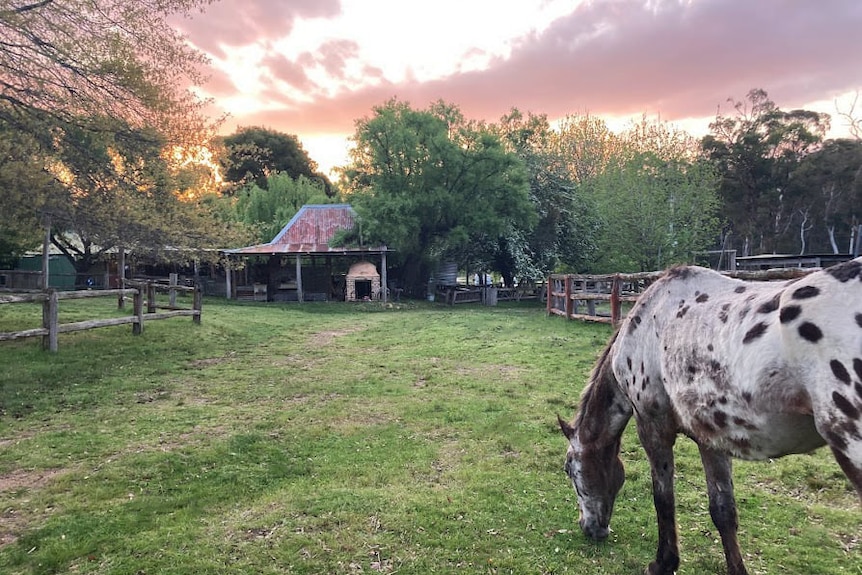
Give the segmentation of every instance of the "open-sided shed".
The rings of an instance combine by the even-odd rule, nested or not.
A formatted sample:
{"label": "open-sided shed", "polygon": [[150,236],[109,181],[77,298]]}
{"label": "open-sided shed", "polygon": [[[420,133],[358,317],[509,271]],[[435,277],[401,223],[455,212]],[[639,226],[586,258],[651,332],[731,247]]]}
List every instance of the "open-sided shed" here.
{"label": "open-sided shed", "polygon": [[[386,255],[388,250],[385,245],[369,247],[331,247],[330,242],[338,231],[353,229],[357,216],[349,204],[310,204],[302,207],[284,228],[270,242],[240,248],[224,250],[229,263],[228,267],[226,292],[229,298],[249,293],[255,295],[264,292],[268,301],[283,300],[305,301],[311,299],[333,299],[337,293],[343,298],[347,287],[335,285],[332,272],[334,258],[348,258],[366,261],[376,259],[380,261],[379,286],[387,286],[386,272],[387,268]],[[265,285],[252,281],[250,286],[243,275],[236,272],[253,257],[267,259]],[[380,287],[375,294],[378,299],[386,300],[386,290]],[[293,269],[288,265],[293,259]]]}

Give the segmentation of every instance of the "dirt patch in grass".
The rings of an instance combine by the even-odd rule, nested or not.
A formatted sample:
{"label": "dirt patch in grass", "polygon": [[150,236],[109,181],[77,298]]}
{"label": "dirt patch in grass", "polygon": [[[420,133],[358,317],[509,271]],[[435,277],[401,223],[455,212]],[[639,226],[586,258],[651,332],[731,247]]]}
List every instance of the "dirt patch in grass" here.
{"label": "dirt patch in grass", "polygon": [[352,327],[335,330],[324,331],[313,334],[310,339],[310,343],[316,346],[325,346],[330,344],[337,338],[361,331],[365,328],[360,326],[356,326]]}
{"label": "dirt patch in grass", "polygon": [[[0,493],[7,494],[25,490],[32,490],[42,488],[55,478],[69,472],[68,470],[60,469],[34,470],[30,471],[18,469],[0,476]],[[3,506],[7,507],[0,514],[0,548],[13,544],[18,540],[19,534],[29,529],[37,519],[30,513],[22,513],[13,506]]]}

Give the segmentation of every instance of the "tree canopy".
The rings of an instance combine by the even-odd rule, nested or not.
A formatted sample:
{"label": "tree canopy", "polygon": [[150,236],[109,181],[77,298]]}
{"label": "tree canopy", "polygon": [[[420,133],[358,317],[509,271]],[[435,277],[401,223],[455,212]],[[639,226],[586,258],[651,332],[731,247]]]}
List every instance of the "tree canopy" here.
{"label": "tree canopy", "polygon": [[499,137],[484,127],[467,122],[456,106],[439,101],[423,111],[414,109],[408,103],[392,100],[374,108],[374,116],[358,121],[350,163],[345,172],[347,197],[360,216],[361,240],[382,242],[397,247],[396,260],[403,268],[402,276],[408,290],[420,295],[435,263],[452,260],[462,267],[488,266],[495,254],[499,238],[512,228],[522,226],[535,217],[528,195],[529,188],[523,164],[516,155],[505,150]]}
{"label": "tree canopy", "polygon": [[221,139],[223,149],[220,161],[225,180],[236,184],[240,187],[251,182],[261,189],[267,189],[268,177],[281,173],[295,179],[301,176],[311,180],[318,180],[327,194],[333,195],[332,185],[328,178],[318,171],[318,164],[311,159],[296,136],[263,127],[244,127]]}

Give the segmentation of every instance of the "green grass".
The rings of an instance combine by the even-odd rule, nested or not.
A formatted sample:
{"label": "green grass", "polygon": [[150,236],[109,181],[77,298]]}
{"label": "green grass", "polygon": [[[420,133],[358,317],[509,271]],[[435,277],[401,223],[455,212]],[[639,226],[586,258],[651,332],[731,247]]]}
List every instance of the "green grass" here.
{"label": "green grass", "polygon": [[[0,343],[0,573],[198,574],[269,573],[640,573],[655,552],[656,536],[648,467],[630,425],[622,449],[628,478],[618,501],[609,542],[593,545],[577,531],[574,493],[562,471],[565,442],[556,427],[556,413],[571,417],[591,364],[611,333],[609,327],[548,318],[536,304],[449,307],[430,304],[241,304],[207,299],[201,326],[184,317],[147,323],[141,337],[122,326],[61,335],[59,354],[41,352],[38,339]],[[735,472],[741,520],[740,539],[751,573],[862,574],[862,517],[856,497],[827,451],[759,464],[736,463]],[[678,443],[678,504],[683,574],[724,573],[721,546],[708,514],[703,475],[694,445],[682,438]],[[61,322],[118,314],[115,300],[61,301]],[[38,305],[0,305],[0,332],[38,326],[41,312]]]}

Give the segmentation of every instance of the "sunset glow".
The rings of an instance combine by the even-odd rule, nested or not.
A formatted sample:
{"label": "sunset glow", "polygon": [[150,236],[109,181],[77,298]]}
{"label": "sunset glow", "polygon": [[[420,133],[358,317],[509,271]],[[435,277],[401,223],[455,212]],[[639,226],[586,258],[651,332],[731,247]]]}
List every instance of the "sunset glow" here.
{"label": "sunset glow", "polygon": [[855,58],[862,21],[862,4],[854,0],[832,0],[820,3],[736,0],[524,0],[517,2],[447,0],[406,2],[395,0],[222,0],[211,5],[206,13],[177,24],[193,44],[212,57],[212,80],[200,90],[214,99],[213,115],[230,114],[222,130],[229,133],[239,126],[261,125],[296,135],[324,172],[344,163],[356,120],[369,115],[373,107],[395,96],[420,108],[440,98],[459,106],[468,118],[496,121],[511,108],[547,114],[550,119],[586,112],[606,119],[613,130],[643,115],[658,117],[700,136],[718,111],[733,112],[727,99],[743,100],[750,89],[761,88],[783,109],[805,108],[833,114],[833,138],[847,131],[836,114],[835,101],[845,101],[862,87],[862,70]]}

